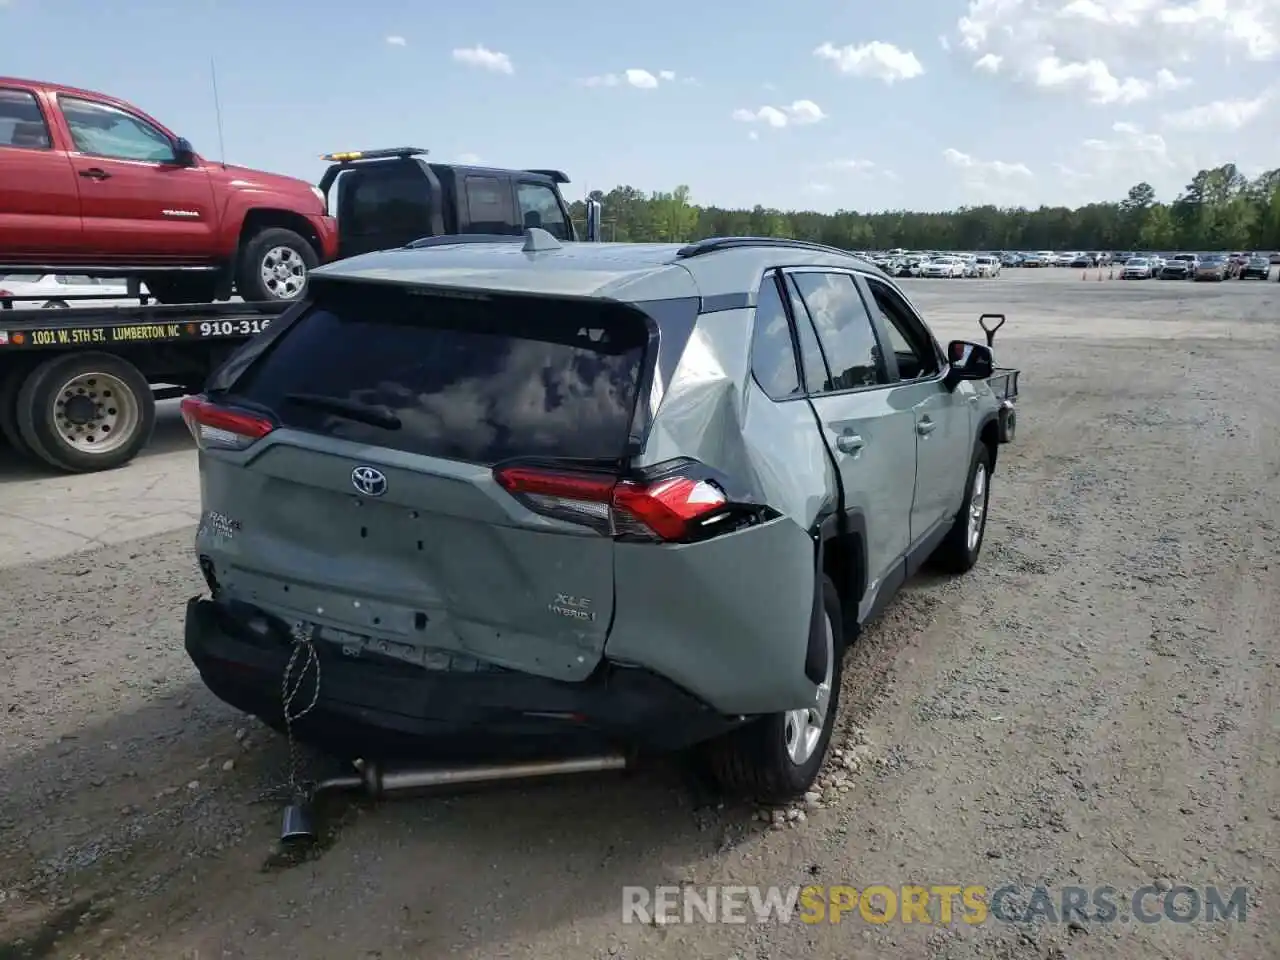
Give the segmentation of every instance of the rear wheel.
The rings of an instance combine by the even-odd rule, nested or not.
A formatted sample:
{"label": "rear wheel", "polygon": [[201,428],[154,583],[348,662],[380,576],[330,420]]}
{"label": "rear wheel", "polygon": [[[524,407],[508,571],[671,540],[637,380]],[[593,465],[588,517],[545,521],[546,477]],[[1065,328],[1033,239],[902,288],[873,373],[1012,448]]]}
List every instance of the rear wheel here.
{"label": "rear wheel", "polygon": [[843,647],[843,628],[840,602],[833,582],[825,575],[822,579],[821,633],[826,645],[825,674],[811,705],[761,718],[707,745],[707,761],[713,778],[721,789],[734,796],[767,804],[786,803],[799,797],[813,784],[824,762],[839,709]]}
{"label": "rear wheel", "polygon": [[241,249],[236,276],[236,286],[241,297],[247,301],[289,301],[298,299],[305,293],[309,272],[320,263],[316,252],[304,238],[293,231],[281,228],[267,228],[251,236]]}
{"label": "rear wheel", "polygon": [[27,376],[15,399],[18,431],[27,446],[52,466],[69,472],[84,473],[112,469],[132,460],[149,439],[155,424],[155,403],[149,383],[130,362],[106,352],[62,356],[43,363]]}

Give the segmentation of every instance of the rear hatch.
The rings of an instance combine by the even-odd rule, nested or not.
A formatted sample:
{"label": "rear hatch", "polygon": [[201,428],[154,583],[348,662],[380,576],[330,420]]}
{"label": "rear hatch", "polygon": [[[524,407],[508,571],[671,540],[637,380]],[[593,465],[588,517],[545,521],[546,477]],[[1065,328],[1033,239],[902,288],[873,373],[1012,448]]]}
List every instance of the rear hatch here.
{"label": "rear hatch", "polygon": [[554,505],[515,495],[498,482],[495,467],[565,466],[609,477],[628,451],[637,397],[646,379],[652,324],[640,311],[618,304],[475,294],[433,295],[396,285],[327,281],[314,284],[315,303],[269,343],[238,377],[207,394],[208,416],[194,405],[193,431],[203,430],[201,476],[204,517],[198,551],[213,562],[221,591],[279,616],[318,624],[322,635],[350,647],[429,665],[471,659],[561,679],[585,678],[600,660],[612,616],[614,544],[609,528],[562,520]]}

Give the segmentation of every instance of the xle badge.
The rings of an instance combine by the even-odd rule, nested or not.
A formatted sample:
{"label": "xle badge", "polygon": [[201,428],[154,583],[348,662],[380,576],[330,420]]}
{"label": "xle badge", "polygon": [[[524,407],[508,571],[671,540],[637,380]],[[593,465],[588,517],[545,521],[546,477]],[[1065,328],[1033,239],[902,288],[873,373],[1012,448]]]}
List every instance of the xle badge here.
{"label": "xle badge", "polygon": [[558,593],[555,600],[548,605],[549,612],[565,617],[581,621],[595,621],[595,612],[591,609],[592,603],[591,598],[577,597]]}

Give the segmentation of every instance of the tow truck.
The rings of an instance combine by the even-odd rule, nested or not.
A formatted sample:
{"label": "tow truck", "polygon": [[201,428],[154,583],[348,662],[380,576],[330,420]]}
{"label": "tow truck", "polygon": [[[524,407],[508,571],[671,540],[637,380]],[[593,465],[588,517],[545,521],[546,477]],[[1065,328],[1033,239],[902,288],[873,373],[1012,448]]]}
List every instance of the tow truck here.
{"label": "tow truck", "polygon": [[[156,402],[198,392],[209,375],[245,343],[290,309],[303,309],[303,301],[154,304],[136,281],[130,286],[131,300],[114,306],[75,306],[75,301],[99,296],[68,297],[67,309],[43,309],[4,289],[4,274],[31,271],[0,265],[0,442],[0,455],[12,451],[61,471],[80,473],[113,469],[131,461],[148,442],[155,424]],[[339,224],[338,258],[401,246],[426,238],[457,235],[512,236],[536,226],[563,240],[580,240],[559,188],[570,179],[559,170],[494,168],[428,161],[425,148],[403,147],[324,154],[330,165],[318,185]],[[597,201],[587,201],[586,240],[599,240],[602,208]]]}

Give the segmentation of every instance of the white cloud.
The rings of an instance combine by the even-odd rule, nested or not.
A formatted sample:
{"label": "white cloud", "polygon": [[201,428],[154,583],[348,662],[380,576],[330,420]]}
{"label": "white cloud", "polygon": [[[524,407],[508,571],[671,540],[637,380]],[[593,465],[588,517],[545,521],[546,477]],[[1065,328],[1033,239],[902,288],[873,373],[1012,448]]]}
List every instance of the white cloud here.
{"label": "white cloud", "polygon": [[804,187],[805,191],[811,194],[820,195],[829,193],[833,188],[828,184],[817,182],[811,182]]}
{"label": "white cloud", "polygon": [[[386,43],[392,46],[403,47],[407,46],[407,41],[405,37],[398,35],[390,35],[385,38]],[[0,0],[0,4],[2,4],[4,0]]]}
{"label": "white cloud", "polygon": [[945,53],[951,50],[951,41],[945,34],[938,37],[938,41],[941,48]]}
{"label": "white cloud", "polygon": [[658,78],[647,70],[635,68],[631,68],[626,70],[624,75],[628,83],[632,86],[641,89],[651,89],[656,88],[659,84]]}
{"label": "white cloud", "polygon": [[988,52],[978,59],[974,64],[974,68],[980,70],[993,74],[998,72],[1003,61],[1003,57]]}
{"label": "white cloud", "polygon": [[790,125],[805,125],[819,122],[827,116],[816,103],[810,100],[797,100],[788,106],[778,107],[766,105],[755,110],[745,109],[734,110],[732,119],[746,123],[761,124],[777,129],[785,128]]}
{"label": "white cloud", "polygon": [[918,77],[924,73],[924,68],[914,53],[900,49],[892,44],[881,41],[872,41],[859,46],[849,45],[838,48],[826,41],[813,51],[814,56],[832,63],[840,73],[880,80],[889,84]]}
{"label": "white cloud", "polygon": [[952,148],[948,148],[943,151],[943,157],[948,163],[977,178],[988,180],[1028,179],[1033,176],[1032,172],[1024,163],[1010,163],[998,160],[981,160]]}
{"label": "white cloud", "polygon": [[749,140],[755,141],[759,140],[759,133],[755,130],[750,130],[747,135]]}
{"label": "white cloud", "polygon": [[1171,91],[1180,89],[1190,85],[1192,81],[1188,78],[1178,76],[1166,68],[1160,68],[1156,73],[1156,86],[1159,91]]}
{"label": "white cloud", "polygon": [[1132,122],[1121,121],[1111,124],[1108,136],[1083,140],[1053,165],[1066,189],[1062,202],[1082,203],[1122,196],[1133,184],[1143,181],[1151,183],[1160,197],[1170,199],[1195,172],[1187,158],[1174,156],[1164,138]]}
{"label": "white cloud", "polygon": [[970,0],[954,31],[952,39],[981,62],[986,56],[1001,57],[1000,73],[1039,88],[1083,97],[1097,105],[1126,105],[1147,101],[1190,84],[1182,65],[1204,63],[1221,72],[1223,58],[1242,57],[1258,61],[1280,59],[1280,0],[990,0]]}
{"label": "white cloud", "polygon": [[514,68],[511,60],[507,54],[491,50],[482,45],[469,48],[460,48],[452,50],[452,56],[455,61],[474,67],[498,73],[513,74]]}
{"label": "white cloud", "polygon": [[[676,82],[677,78],[675,71],[661,70],[656,73],[641,68],[631,68],[618,73],[609,73],[583,78],[578,81],[581,85],[589,87],[615,87],[625,84],[638,89],[655,89],[662,83]],[[695,78],[684,78],[685,83],[696,83]]]}
{"label": "white cloud", "polygon": [[1161,119],[1167,127],[1178,130],[1193,131],[1216,130],[1231,131],[1238,130],[1251,123],[1263,113],[1273,98],[1273,94],[1269,91],[1250,99],[1220,100],[1165,114]]}
{"label": "white cloud", "polygon": [[1050,54],[1036,62],[1031,72],[1034,85],[1044,89],[1057,89],[1085,93],[1091,102],[1098,104],[1129,104],[1148,99],[1155,90],[1155,84],[1135,77],[1117,78],[1102,60],[1096,58],[1084,61],[1066,62]]}
{"label": "white cloud", "polygon": [[480,157],[473,153],[460,153],[457,157],[455,162],[464,165],[479,165],[483,162]]}
{"label": "white cloud", "polygon": [[825,165],[827,169],[856,173],[866,173],[876,168],[876,164],[870,160],[858,159],[837,159],[829,162]]}

